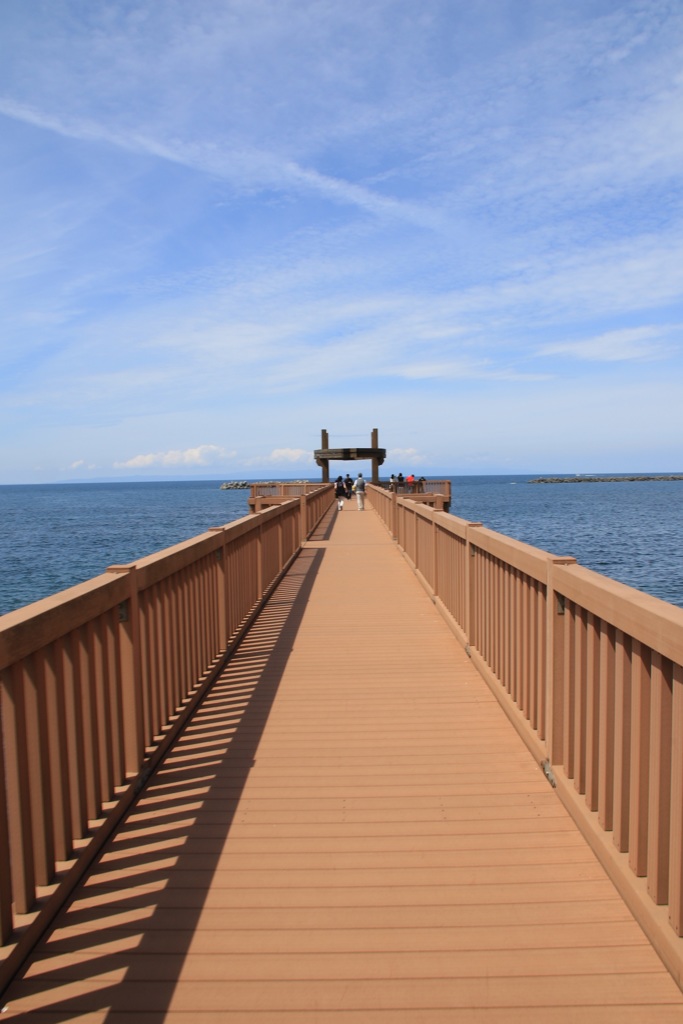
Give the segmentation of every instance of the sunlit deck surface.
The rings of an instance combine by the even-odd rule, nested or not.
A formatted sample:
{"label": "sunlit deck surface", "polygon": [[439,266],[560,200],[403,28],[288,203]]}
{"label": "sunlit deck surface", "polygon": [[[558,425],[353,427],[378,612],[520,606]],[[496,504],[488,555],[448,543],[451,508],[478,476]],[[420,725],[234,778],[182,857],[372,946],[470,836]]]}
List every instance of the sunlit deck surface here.
{"label": "sunlit deck surface", "polygon": [[372,1024],[603,1022],[634,1024],[683,1021],[683,998],[523,744],[371,509],[360,514],[348,503],[342,513],[329,512],[163,767],[27,972],[7,993],[4,1020],[153,1023],[162,1022],[354,1022]]}

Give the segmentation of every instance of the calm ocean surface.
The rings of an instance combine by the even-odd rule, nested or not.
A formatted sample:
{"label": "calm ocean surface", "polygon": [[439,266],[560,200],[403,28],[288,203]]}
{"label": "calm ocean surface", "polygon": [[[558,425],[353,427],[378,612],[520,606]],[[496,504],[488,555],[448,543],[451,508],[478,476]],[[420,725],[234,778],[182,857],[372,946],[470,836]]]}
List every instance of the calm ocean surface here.
{"label": "calm ocean surface", "polygon": [[[74,484],[0,486],[0,615],[102,573],[108,565],[131,561],[248,514],[246,490],[220,491],[218,481]],[[530,485],[530,476],[454,476],[452,513],[556,554],[574,556],[583,565],[683,608],[683,481]]]}

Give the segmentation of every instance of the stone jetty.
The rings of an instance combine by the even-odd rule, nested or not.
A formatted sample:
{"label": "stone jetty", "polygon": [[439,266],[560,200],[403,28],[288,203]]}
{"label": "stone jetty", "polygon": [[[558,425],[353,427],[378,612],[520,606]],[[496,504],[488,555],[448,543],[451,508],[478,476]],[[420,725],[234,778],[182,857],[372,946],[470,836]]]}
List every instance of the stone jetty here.
{"label": "stone jetty", "polygon": [[669,474],[667,475],[630,475],[608,476],[593,476],[579,475],[563,477],[541,477],[528,481],[533,484],[583,483],[632,482],[655,481],[683,481],[683,474]]}

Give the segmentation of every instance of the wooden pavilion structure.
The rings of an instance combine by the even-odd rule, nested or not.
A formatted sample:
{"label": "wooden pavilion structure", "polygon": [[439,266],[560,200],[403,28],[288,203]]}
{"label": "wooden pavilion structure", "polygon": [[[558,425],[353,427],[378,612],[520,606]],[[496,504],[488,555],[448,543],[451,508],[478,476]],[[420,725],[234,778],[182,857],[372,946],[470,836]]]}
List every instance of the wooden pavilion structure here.
{"label": "wooden pavilion structure", "polygon": [[360,447],[330,448],[328,431],[324,428],[321,432],[321,448],[315,451],[314,455],[317,465],[322,468],[322,483],[328,483],[330,479],[329,462],[334,461],[372,461],[371,482],[379,485],[379,468],[383,463],[386,457],[386,449],[379,447],[378,438],[378,428],[373,428],[371,436],[371,445],[367,448]]}

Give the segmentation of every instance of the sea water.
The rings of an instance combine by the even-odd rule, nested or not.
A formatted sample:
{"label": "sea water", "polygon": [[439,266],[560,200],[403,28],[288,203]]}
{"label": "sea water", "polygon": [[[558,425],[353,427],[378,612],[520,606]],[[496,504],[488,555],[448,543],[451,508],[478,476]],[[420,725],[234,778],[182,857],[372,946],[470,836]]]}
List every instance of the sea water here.
{"label": "sea water", "polygon": [[662,480],[533,484],[529,476],[453,477],[452,514],[469,520],[482,521],[485,526],[559,556],[573,556],[583,566],[683,608],[683,481]]}
{"label": "sea water", "polygon": [[0,615],[103,573],[109,565],[127,563],[247,515],[249,490],[220,490],[220,481],[60,484],[0,486]]}
{"label": "sea water", "polygon": [[[129,562],[247,515],[247,490],[220,490],[220,481],[66,484],[0,486],[0,615],[100,574],[110,565]],[[586,567],[683,607],[683,481],[662,481],[532,484],[530,476],[452,476],[452,513],[552,553],[573,556]]]}

